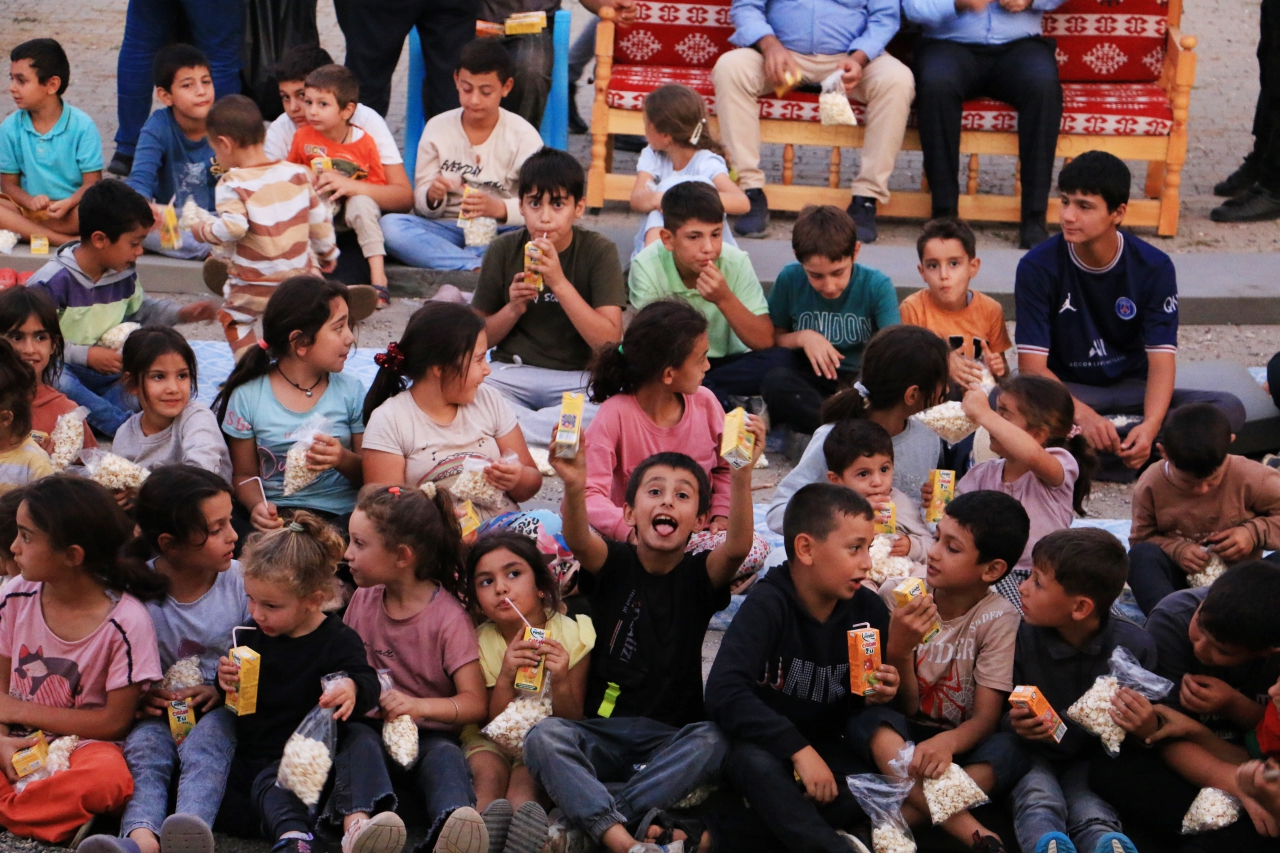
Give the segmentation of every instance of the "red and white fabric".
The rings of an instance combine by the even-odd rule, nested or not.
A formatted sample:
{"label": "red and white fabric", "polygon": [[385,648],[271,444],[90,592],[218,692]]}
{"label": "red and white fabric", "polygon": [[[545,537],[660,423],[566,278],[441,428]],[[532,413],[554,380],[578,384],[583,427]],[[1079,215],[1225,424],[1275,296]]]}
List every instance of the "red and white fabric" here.
{"label": "red and white fabric", "polygon": [[1160,77],[1165,55],[1168,7],[1168,0],[1069,0],[1056,10],[1043,14],[1042,35],[1055,39],[1060,78],[1064,82],[1121,82],[1152,83]]}
{"label": "red and white fabric", "polygon": [[671,3],[640,0],[637,21],[628,27],[618,27],[615,32],[615,62],[628,65],[675,66],[710,69],[720,54],[734,48],[728,41],[735,30],[729,16],[731,0],[713,0],[701,3]]}

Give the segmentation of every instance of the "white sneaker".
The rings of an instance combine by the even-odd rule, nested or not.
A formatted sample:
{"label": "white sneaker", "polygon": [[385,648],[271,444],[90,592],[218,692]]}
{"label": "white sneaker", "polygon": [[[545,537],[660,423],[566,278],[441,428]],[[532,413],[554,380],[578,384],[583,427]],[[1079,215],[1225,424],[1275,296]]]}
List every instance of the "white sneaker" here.
{"label": "white sneaker", "polygon": [[487,853],[489,844],[487,828],[480,814],[470,807],[462,807],[453,811],[442,828],[434,848],[434,853]]}
{"label": "white sneaker", "polygon": [[368,819],[358,819],[351,824],[344,835],[341,844],[342,853],[400,853],[406,841],[406,830],[402,819],[393,812],[381,812]]}

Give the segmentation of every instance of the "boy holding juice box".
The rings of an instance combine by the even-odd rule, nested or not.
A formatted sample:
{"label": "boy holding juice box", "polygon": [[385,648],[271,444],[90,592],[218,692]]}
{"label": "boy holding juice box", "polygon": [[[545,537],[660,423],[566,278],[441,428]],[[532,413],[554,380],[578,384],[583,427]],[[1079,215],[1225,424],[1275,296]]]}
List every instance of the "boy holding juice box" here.
{"label": "boy holding juice box", "polygon": [[[1013,687],[1014,647],[1020,617],[1010,603],[990,588],[1019,560],[1029,532],[1029,519],[1019,503],[1008,495],[993,491],[975,491],[952,500],[938,525],[937,538],[929,549],[926,579],[890,580],[881,586],[880,596],[892,611],[884,660],[902,673],[896,708],[876,708],[860,717],[853,738],[865,758],[885,774],[907,740],[916,744],[909,774],[918,781],[903,806],[903,816],[913,827],[929,823],[930,815],[920,781],[941,778],[954,762],[991,798],[1007,790],[1026,773],[1027,757],[1014,734],[996,731]],[[998,837],[966,810],[952,815],[939,826],[971,850],[999,853],[1006,850]]]}
{"label": "boy holding juice box", "polygon": [[[1050,839],[1057,842],[1059,852],[1113,850],[1103,841],[1120,840],[1122,850],[1133,850],[1132,842],[1120,835],[1121,822],[1114,808],[1090,789],[1087,779],[1090,760],[1100,754],[1099,741],[1066,716],[1066,709],[1091,687],[1098,676],[1108,674],[1111,654],[1118,645],[1132,652],[1144,668],[1154,668],[1157,658],[1155,641],[1145,630],[1108,612],[1124,586],[1129,564],[1124,548],[1114,536],[1100,529],[1082,528],[1051,532],[1034,545],[1032,575],[1021,584],[1024,618],[1017,635],[1013,677],[1019,691],[1030,687],[1059,718],[1066,732],[1055,738],[1056,725],[1041,712],[1017,705],[1018,692],[1010,696],[1009,720],[1030,758],[1032,767],[1012,789],[1011,802],[1017,839],[1023,850],[1042,850]],[[1136,693],[1122,688],[1120,701],[1142,700]]]}
{"label": "boy holding juice box", "polygon": [[867,708],[892,701],[900,679],[894,666],[880,661],[884,641],[890,630],[888,609],[872,590],[861,585],[872,564],[868,549],[873,538],[873,508],[860,494],[834,484],[815,483],[799,489],[787,506],[783,528],[788,562],[771,570],[748,596],[726,633],[710,675],[706,692],[708,712],[733,742],[725,774],[783,848],[793,851],[850,849],[841,835],[862,817],[843,777],[873,769],[850,746],[850,734]]}

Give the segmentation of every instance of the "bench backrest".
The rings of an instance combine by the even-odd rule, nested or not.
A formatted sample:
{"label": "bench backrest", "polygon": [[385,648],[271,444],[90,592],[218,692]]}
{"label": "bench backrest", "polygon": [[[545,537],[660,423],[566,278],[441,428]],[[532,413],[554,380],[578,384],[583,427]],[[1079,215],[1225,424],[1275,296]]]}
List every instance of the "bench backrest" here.
{"label": "bench backrest", "polygon": [[728,42],[734,31],[729,15],[731,0],[705,0],[695,3],[659,2],[655,0],[639,0],[638,7],[639,14],[637,22],[629,27],[617,29],[615,37],[615,62],[622,64],[711,68],[720,54],[735,48]]}

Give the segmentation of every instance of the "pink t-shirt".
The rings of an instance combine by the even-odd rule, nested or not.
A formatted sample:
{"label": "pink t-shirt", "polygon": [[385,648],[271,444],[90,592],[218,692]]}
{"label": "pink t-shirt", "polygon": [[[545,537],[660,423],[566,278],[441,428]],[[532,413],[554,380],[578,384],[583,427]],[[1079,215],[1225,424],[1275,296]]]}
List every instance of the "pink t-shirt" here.
{"label": "pink t-shirt", "polygon": [[59,638],[45,622],[41,606],[42,584],[18,578],[6,584],[0,598],[0,655],[10,657],[9,695],[22,701],[62,708],[87,709],[105,707],[108,692],[135,684],[145,685],[162,677],[154,627],[143,603],[128,594],[121,594],[113,610],[91,634],[73,643]]}
{"label": "pink t-shirt", "polygon": [[706,471],[712,485],[710,517],[729,514],[729,468],[719,454],[725,416],[724,410],[709,389],[701,386],[694,395],[684,395],[685,411],[678,424],[663,429],[652,422],[631,394],[618,394],[602,404],[586,432],[587,472],[586,500],[589,523],[605,536],[624,542],[632,529],[623,520],[623,507],[627,482],[633,470],[648,457],[659,452],[681,452],[693,458]]}
{"label": "pink t-shirt", "polygon": [[[377,669],[390,669],[397,689],[414,698],[440,698],[456,696],[457,692],[452,681],[455,672],[468,663],[479,660],[479,647],[474,625],[461,603],[442,588],[438,589],[428,605],[410,618],[398,620],[390,617],[384,607],[384,585],[356,590],[343,619],[362,639],[370,665]],[[422,728],[451,729],[447,724],[418,721]]]}
{"label": "pink t-shirt", "polygon": [[1039,539],[1052,532],[1070,527],[1074,518],[1072,505],[1073,491],[1079,472],[1077,461],[1066,448],[1052,447],[1046,449],[1063,466],[1064,480],[1058,487],[1050,488],[1029,471],[1013,482],[1003,482],[1004,459],[994,459],[971,468],[956,487],[959,494],[980,490],[992,490],[1004,492],[1021,503],[1029,516],[1030,528],[1028,540],[1022,556],[1014,568],[1030,572],[1032,565],[1032,549]]}

